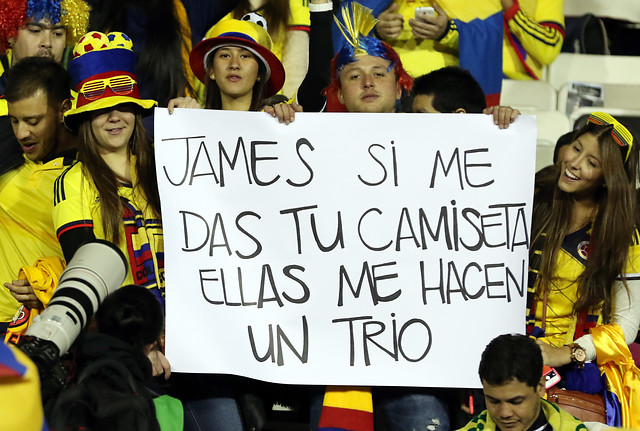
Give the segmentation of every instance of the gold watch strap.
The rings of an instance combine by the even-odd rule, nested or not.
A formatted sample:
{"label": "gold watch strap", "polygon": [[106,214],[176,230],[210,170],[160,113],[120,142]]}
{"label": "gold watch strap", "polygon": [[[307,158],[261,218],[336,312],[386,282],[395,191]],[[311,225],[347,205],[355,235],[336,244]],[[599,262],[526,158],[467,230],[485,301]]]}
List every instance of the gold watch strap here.
{"label": "gold watch strap", "polygon": [[[582,347],[576,343],[572,343],[572,344],[567,345],[571,350],[570,356],[571,362],[575,363],[580,370],[584,367],[586,359],[586,352],[583,347]],[[579,359],[577,353],[577,351],[582,351],[581,355],[583,359]]]}

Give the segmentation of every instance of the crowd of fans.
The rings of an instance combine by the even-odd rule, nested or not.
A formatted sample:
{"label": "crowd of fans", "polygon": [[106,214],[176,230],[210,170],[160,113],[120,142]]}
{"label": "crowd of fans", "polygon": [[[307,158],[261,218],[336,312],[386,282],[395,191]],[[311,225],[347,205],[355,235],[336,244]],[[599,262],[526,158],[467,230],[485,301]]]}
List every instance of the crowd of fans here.
{"label": "crowd of fans", "polygon": [[[67,383],[55,395],[24,391],[31,404],[17,402],[9,429],[77,429],[148,429],[225,430],[262,429],[270,406],[286,388],[234,376],[174,375],[163,352],[162,327],[165,293],[161,213],[153,150],[153,107],[261,111],[288,125],[302,111],[385,113],[483,113],[500,128],[507,128],[520,115],[517,110],[494,103],[491,79],[538,79],[561,50],[564,33],[562,2],[547,0],[502,0],[494,2],[464,2],[456,0],[368,1],[340,4],[325,0],[234,0],[210,1],[188,0],[0,0],[0,93],[0,278],[0,330],[7,343],[0,352],[1,362],[14,365],[11,383],[0,386],[17,391],[21,380],[33,382],[34,372],[18,347],[34,317],[46,309],[65,265],[85,242],[108,240],[122,251],[130,268],[123,288],[109,296],[77,343]],[[558,369],[562,388],[605,395],[608,426],[640,427],[640,394],[640,376],[627,346],[635,342],[640,324],[640,213],[637,194],[638,142],[625,126],[606,113],[593,112],[584,127],[559,140],[553,164],[536,174],[526,316],[527,336],[500,336],[487,347],[479,368],[487,410],[472,419],[469,403],[459,403],[457,391],[434,388],[361,388],[354,391],[371,399],[374,415],[381,415],[388,430],[426,429],[442,431],[467,425],[466,429],[579,430],[585,425],[546,401],[542,365]],[[116,422],[68,403],[94,372],[89,365],[101,358],[127,365],[134,390],[142,386],[149,399],[130,408],[154,411],[149,424]],[[296,396],[309,399],[310,429],[350,429],[323,407],[323,400],[354,390],[335,386],[328,388],[295,388]],[[499,19],[497,46],[499,76],[461,68],[471,40],[485,34],[488,42],[496,31],[495,16]],[[114,365],[109,379],[124,372]],[[84,416],[61,415],[82,410]],[[18,422],[22,412],[30,426]],[[81,393],[89,397],[106,389]],[[117,420],[135,420],[124,413]]]}

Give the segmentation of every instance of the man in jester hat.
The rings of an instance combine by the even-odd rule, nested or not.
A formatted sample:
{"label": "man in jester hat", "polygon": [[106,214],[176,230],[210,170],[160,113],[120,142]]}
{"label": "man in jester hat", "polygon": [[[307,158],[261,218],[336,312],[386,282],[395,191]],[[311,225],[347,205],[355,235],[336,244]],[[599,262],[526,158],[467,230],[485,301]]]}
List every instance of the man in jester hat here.
{"label": "man in jester hat", "polygon": [[[399,104],[403,91],[409,91],[413,80],[405,71],[397,54],[387,43],[369,35],[377,22],[370,10],[354,2],[342,7],[342,21],[336,21],[345,39],[345,44],[333,59],[331,65],[331,83],[327,89],[328,110],[373,113],[390,113],[398,111]],[[373,388],[330,386],[326,388],[320,419],[311,417],[312,430],[317,423],[319,430],[332,429],[373,431],[373,409],[380,410],[385,414],[390,431],[419,430],[448,431],[449,427],[448,409],[441,390],[426,388],[377,387]]]}
{"label": "man in jester hat", "polygon": [[409,92],[413,79],[406,73],[396,52],[386,43],[368,34],[372,31],[377,21],[372,15],[371,10],[353,2],[342,8],[342,20],[335,20],[345,40],[343,46],[332,60],[331,67],[331,82],[327,90],[327,96],[329,100],[329,110],[339,111],[389,113],[396,111],[403,90]]}

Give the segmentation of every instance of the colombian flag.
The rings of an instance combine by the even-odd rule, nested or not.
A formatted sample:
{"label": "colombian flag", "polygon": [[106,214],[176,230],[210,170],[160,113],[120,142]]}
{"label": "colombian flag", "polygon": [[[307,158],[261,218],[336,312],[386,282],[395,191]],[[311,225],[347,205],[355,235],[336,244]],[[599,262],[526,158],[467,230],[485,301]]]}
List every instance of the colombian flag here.
{"label": "colombian flag", "polygon": [[49,427],[45,421],[41,398],[38,370],[35,365],[24,353],[14,346],[0,343],[0,422],[2,429],[28,431],[48,431]]}
{"label": "colombian flag", "polygon": [[502,69],[503,20],[502,10],[483,19],[477,18],[467,22],[454,19],[459,33],[459,63],[460,67],[469,71],[479,83],[485,94],[488,106],[499,105],[503,73]]}
{"label": "colombian flag", "polygon": [[370,389],[366,387],[327,386],[325,393],[322,411],[318,428],[319,431],[373,431],[374,427],[373,420],[373,414],[372,397]]}

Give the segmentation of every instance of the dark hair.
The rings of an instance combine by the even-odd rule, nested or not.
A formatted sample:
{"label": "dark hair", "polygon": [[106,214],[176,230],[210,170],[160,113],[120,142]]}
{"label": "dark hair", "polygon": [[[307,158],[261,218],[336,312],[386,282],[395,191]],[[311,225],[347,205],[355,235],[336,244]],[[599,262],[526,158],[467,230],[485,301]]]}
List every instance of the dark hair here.
{"label": "dark hair", "polygon": [[[620,147],[613,138],[611,133],[613,126],[588,123],[573,136],[579,137],[585,134],[593,134],[597,139],[600,151],[603,177],[603,185],[595,192],[594,199],[597,209],[592,226],[590,242],[590,253],[584,270],[577,279],[578,289],[573,311],[577,313],[602,304],[602,315],[605,323],[609,323],[612,301],[612,291],[614,283],[624,272],[627,261],[629,248],[633,243],[637,217],[636,192],[635,188],[638,163],[638,143],[634,136],[627,162],[622,159]],[[556,169],[556,181],[547,181],[547,190],[541,188],[534,198],[532,225],[532,243],[543,241],[541,260],[536,290],[539,295],[550,288],[555,272],[556,258],[565,237],[569,232],[574,200],[571,194],[563,192],[557,185],[561,169]],[[529,252],[534,254],[534,246]],[[627,285],[623,275],[622,280]]]}
{"label": "dark hair", "polygon": [[9,69],[7,73],[7,77],[5,95],[7,102],[11,103],[31,97],[39,90],[43,90],[46,94],[47,98],[47,105],[57,110],[65,99],[71,99],[71,78],[68,72],[59,64],[55,60],[45,57],[27,57],[18,62]]}
{"label": "dark hair", "polygon": [[[92,2],[89,28],[106,33],[114,31],[126,32],[129,27],[129,16],[133,13],[142,12],[146,19],[143,25],[146,30],[144,50],[136,50],[137,56],[136,68],[138,79],[138,83],[142,91],[158,102],[160,106],[166,106],[169,100],[175,97],[195,94],[189,82],[183,61],[183,49],[189,50],[191,42],[183,36],[179,20],[174,13],[174,5],[172,0],[146,0],[142,1],[120,0],[104,0]],[[137,40],[133,40],[135,49]]]}
{"label": "dark hair", "polygon": [[476,80],[469,71],[455,66],[448,66],[431,72],[415,79],[411,93],[413,97],[420,95],[428,95],[433,96],[432,106],[438,111],[444,113],[451,113],[462,107],[468,113],[481,113],[486,107],[486,100],[484,92]]}
{"label": "dark hair", "polygon": [[482,354],[478,372],[481,380],[491,385],[501,385],[515,379],[531,387],[536,388],[542,376],[543,360],[540,348],[534,340],[524,335],[514,334],[505,334],[497,337],[489,343]]}
{"label": "dark hair", "polygon": [[560,149],[570,144],[578,137],[577,134],[578,131],[572,131],[567,133],[566,133],[558,138],[554,149],[553,160],[554,165],[558,160]]}
{"label": "dark hair", "polygon": [[[99,153],[97,141],[91,126],[90,116],[86,115],[79,126],[80,144],[78,150],[78,159],[82,162],[84,171],[92,180],[98,192],[100,199],[100,208],[104,234],[109,241],[119,244],[122,221],[123,206],[118,193],[118,180],[111,169],[106,163]],[[159,219],[161,212],[153,149],[142,122],[142,117],[141,113],[136,113],[134,130],[128,145],[129,156],[136,156],[135,168],[138,182],[133,184],[134,190],[140,190],[154,213]]]}
{"label": "dark hair", "polygon": [[[221,91],[215,80],[212,80],[209,76],[209,70],[212,68],[216,50],[214,50],[208,55],[205,67],[206,70],[204,78],[205,92],[206,97],[205,104],[205,109],[223,109],[222,104]],[[249,111],[259,111],[264,105],[264,101],[266,90],[266,68],[263,62],[257,57],[255,57],[259,67],[258,72],[258,77],[253,87],[251,103]],[[238,47],[243,48],[240,44]]]}
{"label": "dark hair", "polygon": [[107,296],[95,314],[98,331],[105,334],[118,338],[141,350],[158,340],[164,325],[164,318],[161,304],[151,291],[138,285],[126,285]]}
{"label": "dark hair", "polygon": [[254,10],[249,0],[240,0],[232,13],[232,17],[236,19],[240,19],[246,14],[252,12],[257,13],[267,21],[267,29],[272,39],[276,40],[282,37],[283,41],[286,37],[286,31],[288,31],[289,22],[291,14],[290,5],[290,1],[276,0],[266,0],[261,8]]}

